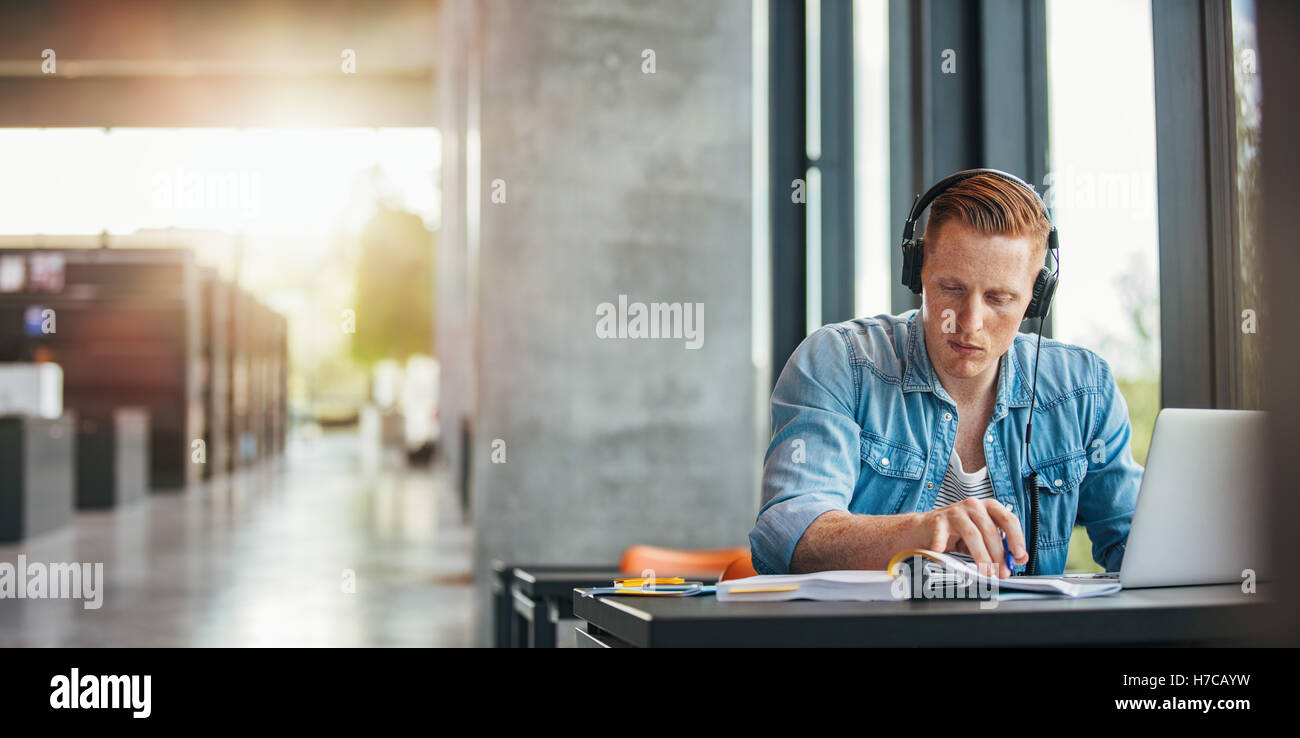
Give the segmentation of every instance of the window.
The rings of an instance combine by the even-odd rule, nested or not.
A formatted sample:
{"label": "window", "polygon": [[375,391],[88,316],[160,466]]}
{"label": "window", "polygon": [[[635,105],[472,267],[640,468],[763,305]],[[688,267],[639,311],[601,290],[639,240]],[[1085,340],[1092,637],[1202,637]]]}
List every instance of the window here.
{"label": "window", "polygon": [[1261,349],[1257,331],[1263,316],[1259,315],[1264,306],[1259,265],[1259,201],[1260,81],[1257,60],[1256,8],[1254,0],[1233,0],[1231,7],[1234,95],[1235,151],[1235,179],[1239,309],[1241,316],[1241,345],[1238,353],[1239,407],[1259,410],[1262,400],[1259,379],[1263,372]]}
{"label": "window", "polygon": [[[1109,362],[1130,409],[1133,456],[1144,465],[1160,403],[1160,343],[1153,43],[1150,2],[1129,0],[1106,5],[1103,13],[1093,4],[1051,0],[1048,5],[1048,69],[1051,166],[1043,190],[1061,237],[1061,282],[1052,307],[1052,337],[1095,350]],[[1070,571],[1101,571],[1091,557],[1091,545],[1085,530],[1076,526],[1066,567]]]}
{"label": "window", "polygon": [[1061,282],[1052,309],[1053,337],[1098,351],[1112,367],[1129,407],[1133,430],[1133,454],[1143,464],[1160,404],[1160,355],[1155,123],[1150,2],[1129,0],[1106,5],[1106,12],[1091,4],[1054,0],[1048,3],[1049,109],[1052,165],[1043,190],[1061,234]]}
{"label": "window", "polygon": [[[440,200],[436,186],[442,148],[439,131],[431,128],[207,129],[111,128],[0,130],[0,158],[8,175],[0,180],[0,246],[189,248],[198,263],[240,283],[292,321],[289,337],[294,362],[290,377],[297,397],[332,405],[337,397],[347,407],[366,395],[366,376],[347,355],[348,335],[340,331],[339,312],[353,304],[364,231],[380,213],[410,212],[431,229],[440,220]],[[9,260],[0,255],[0,291],[16,277]],[[63,278],[57,267],[45,270],[49,279]],[[29,282],[43,274],[34,270],[26,275]]]}

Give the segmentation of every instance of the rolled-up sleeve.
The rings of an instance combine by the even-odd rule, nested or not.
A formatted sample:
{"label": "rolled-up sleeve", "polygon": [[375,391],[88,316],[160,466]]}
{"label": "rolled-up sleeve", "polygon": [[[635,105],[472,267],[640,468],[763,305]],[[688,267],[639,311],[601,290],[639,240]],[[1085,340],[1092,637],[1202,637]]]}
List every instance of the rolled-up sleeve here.
{"label": "rolled-up sleeve", "polygon": [[1131,453],[1131,428],[1127,404],[1106,362],[1098,357],[1101,391],[1094,415],[1094,431],[1086,451],[1088,458],[1088,470],[1080,486],[1077,523],[1085,526],[1092,544],[1092,558],[1108,571],[1118,571],[1122,562],[1144,468],[1135,462]]}
{"label": "rolled-up sleeve", "polygon": [[860,427],[856,421],[857,383],[845,334],[834,326],[823,327],[806,338],[790,357],[775,386],[771,401],[773,435],[765,457],[763,476],[763,503],[750,536],[751,554],[756,572],[767,574],[787,573],[794,548],[814,519],[831,510],[847,510],[857,481],[860,463]]}

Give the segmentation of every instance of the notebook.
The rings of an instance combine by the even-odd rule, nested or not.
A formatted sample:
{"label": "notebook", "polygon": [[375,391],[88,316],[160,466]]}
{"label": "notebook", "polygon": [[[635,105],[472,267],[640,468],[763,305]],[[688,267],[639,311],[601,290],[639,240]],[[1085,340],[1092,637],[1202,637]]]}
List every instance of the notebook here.
{"label": "notebook", "polygon": [[[931,599],[968,598],[987,599],[1014,592],[1013,598],[1040,597],[1082,598],[1113,594],[1122,588],[1118,581],[1084,580],[1072,581],[1016,577],[1003,579],[980,574],[974,565],[944,553],[920,549],[910,549],[895,556],[886,570],[837,570],[795,575],[764,575],[718,582],[716,590],[718,600],[757,602],[804,599],[826,601],[876,601],[921,598]],[[919,569],[912,567],[918,556],[920,563]]]}
{"label": "notebook", "polygon": [[906,592],[900,597],[893,594],[894,578],[884,570],[836,570],[796,575],[761,575],[719,582],[716,587],[718,601],[750,601],[755,602],[806,599],[829,601],[864,601],[906,599]]}

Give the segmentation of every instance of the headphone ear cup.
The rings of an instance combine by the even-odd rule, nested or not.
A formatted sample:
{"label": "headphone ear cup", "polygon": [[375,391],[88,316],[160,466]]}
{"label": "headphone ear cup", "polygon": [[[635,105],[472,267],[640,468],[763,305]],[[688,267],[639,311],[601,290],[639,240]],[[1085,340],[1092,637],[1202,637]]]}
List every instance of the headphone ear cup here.
{"label": "headphone ear cup", "polygon": [[903,282],[914,294],[920,294],[922,290],[921,273],[922,273],[924,237],[915,239],[904,248],[905,253],[904,266],[904,278]]}
{"label": "headphone ear cup", "polygon": [[1024,317],[1025,320],[1044,317],[1047,313],[1057,285],[1057,278],[1048,267],[1042,267],[1034,283],[1032,290],[1032,296]]}

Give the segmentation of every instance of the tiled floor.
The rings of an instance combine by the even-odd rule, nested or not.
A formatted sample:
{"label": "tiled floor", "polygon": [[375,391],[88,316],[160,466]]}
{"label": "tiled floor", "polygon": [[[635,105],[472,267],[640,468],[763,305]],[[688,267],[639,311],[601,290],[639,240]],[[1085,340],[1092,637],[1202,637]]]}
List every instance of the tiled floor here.
{"label": "tiled floor", "polygon": [[109,512],[80,512],[70,527],[18,544],[0,545],[0,561],[16,566],[21,553],[31,562],[103,562],[102,608],[84,609],[81,601],[0,598],[0,646],[467,646],[472,642],[469,528],[463,524],[457,501],[444,476],[425,469],[407,470],[395,454],[363,453],[357,435],[330,433],[316,439],[293,441],[283,460],[179,494],[153,495],[141,503]]}

